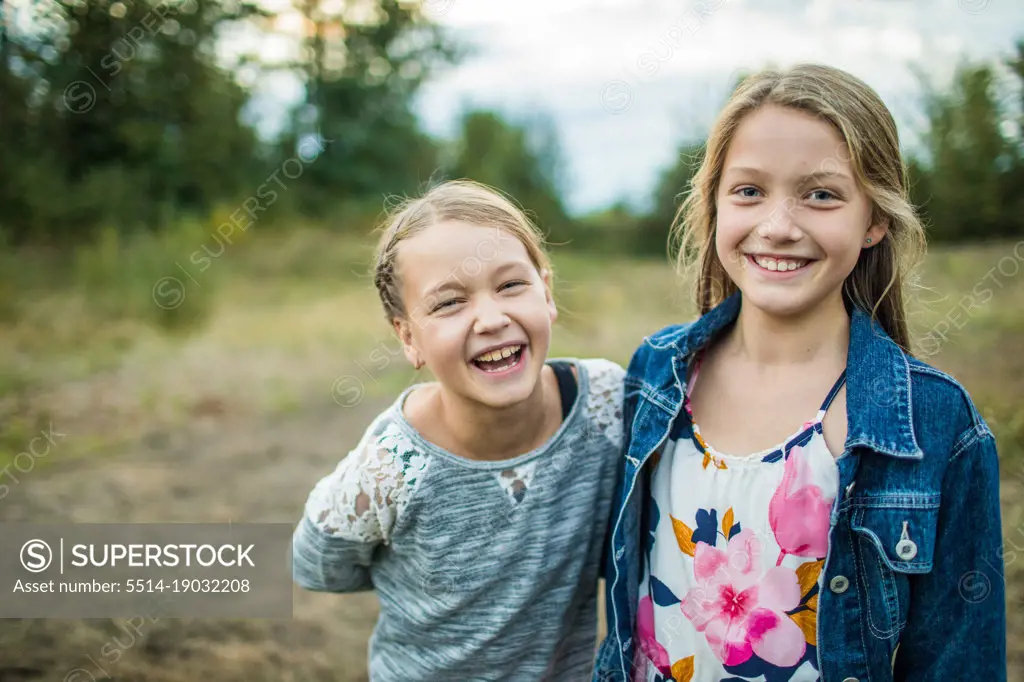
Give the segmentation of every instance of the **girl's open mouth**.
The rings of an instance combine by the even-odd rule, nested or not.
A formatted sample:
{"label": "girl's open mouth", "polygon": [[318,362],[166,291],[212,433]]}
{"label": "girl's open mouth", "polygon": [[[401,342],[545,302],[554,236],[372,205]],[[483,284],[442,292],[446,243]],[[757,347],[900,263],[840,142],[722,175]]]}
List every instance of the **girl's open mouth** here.
{"label": "girl's open mouth", "polygon": [[779,258],[759,255],[747,254],[746,257],[749,263],[759,270],[765,272],[784,274],[796,272],[804,269],[814,261],[809,259],[789,258]]}
{"label": "girl's open mouth", "polygon": [[526,346],[521,344],[514,344],[480,354],[471,361],[474,366],[488,374],[501,374],[514,370],[522,364]]}

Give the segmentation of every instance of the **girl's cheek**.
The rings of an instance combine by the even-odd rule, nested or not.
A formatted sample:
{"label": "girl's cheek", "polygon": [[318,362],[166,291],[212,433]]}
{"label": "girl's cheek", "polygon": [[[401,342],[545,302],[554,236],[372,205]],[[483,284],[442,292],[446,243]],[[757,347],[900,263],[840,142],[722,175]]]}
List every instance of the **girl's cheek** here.
{"label": "girl's cheek", "polygon": [[432,318],[426,321],[427,326],[424,330],[424,336],[427,343],[434,345],[449,345],[456,336],[454,332],[455,327],[450,319]]}
{"label": "girl's cheek", "polygon": [[715,243],[720,255],[724,252],[733,251],[738,244],[739,239],[739,235],[734,223],[727,216],[724,220],[720,218],[716,226]]}
{"label": "girl's cheek", "polygon": [[457,343],[462,343],[467,335],[472,331],[469,322],[469,317],[465,315],[460,314],[445,322],[448,322],[441,331],[441,336],[446,342]]}

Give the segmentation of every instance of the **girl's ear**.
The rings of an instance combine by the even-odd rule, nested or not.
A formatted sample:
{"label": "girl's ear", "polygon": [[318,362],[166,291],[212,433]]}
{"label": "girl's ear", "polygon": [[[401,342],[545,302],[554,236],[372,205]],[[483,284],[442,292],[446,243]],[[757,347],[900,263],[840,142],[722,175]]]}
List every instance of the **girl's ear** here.
{"label": "girl's ear", "polygon": [[552,277],[550,270],[545,269],[540,272],[544,284],[545,292],[545,299],[549,309],[550,318],[552,323],[556,322],[558,315],[558,310],[553,298]]}
{"label": "girl's ear", "polygon": [[890,221],[888,217],[882,216],[872,225],[868,229],[864,237],[864,242],[861,248],[872,248],[884,239],[888,235]]}
{"label": "girl's ear", "polygon": [[411,332],[411,323],[406,318],[393,318],[392,323],[398,338],[401,342],[403,347],[403,353],[408,361],[413,365],[416,370],[420,369],[424,364],[419,352],[415,347]]}

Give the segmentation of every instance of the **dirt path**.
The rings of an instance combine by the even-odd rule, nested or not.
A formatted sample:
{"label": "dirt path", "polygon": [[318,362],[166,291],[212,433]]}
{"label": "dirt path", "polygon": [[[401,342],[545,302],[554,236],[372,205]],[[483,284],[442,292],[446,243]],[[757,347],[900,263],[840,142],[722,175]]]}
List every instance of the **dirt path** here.
{"label": "dirt path", "polygon": [[[106,456],[51,467],[28,475],[0,503],[0,521],[63,522],[296,522],[310,485],[333,468],[384,403],[369,400],[347,410],[332,404],[285,417],[257,421],[240,419],[198,420],[185,430],[151,434],[138,443]],[[101,680],[164,682],[352,681],[365,680],[366,643],[378,609],[373,593],[347,596],[314,594],[294,589],[294,618],[290,621],[244,621],[156,620],[131,630],[123,621],[0,620],[0,682],[31,680],[82,682]],[[120,654],[116,661],[100,652],[113,641]]]}

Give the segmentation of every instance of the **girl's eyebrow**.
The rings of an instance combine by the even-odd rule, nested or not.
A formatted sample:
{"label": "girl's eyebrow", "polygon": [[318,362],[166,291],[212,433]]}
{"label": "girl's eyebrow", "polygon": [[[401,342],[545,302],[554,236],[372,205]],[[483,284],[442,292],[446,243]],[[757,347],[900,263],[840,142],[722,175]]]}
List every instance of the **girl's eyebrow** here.
{"label": "girl's eyebrow", "polygon": [[458,276],[458,270],[454,270],[439,283],[425,289],[422,294],[424,299],[436,298],[440,298],[441,294],[449,291],[456,292],[464,291],[465,285]]}
{"label": "girl's eyebrow", "polygon": [[518,260],[508,261],[499,266],[495,269],[494,274],[500,276],[510,270],[520,270],[526,268],[527,264]]}
{"label": "girl's eyebrow", "polygon": [[463,288],[458,282],[448,278],[440,284],[430,288],[424,293],[424,297],[438,297],[443,293],[447,291],[461,291]]}
{"label": "girl's eyebrow", "polygon": [[[852,181],[852,177],[845,173],[840,171],[830,171],[820,170],[802,176],[798,178],[798,184],[802,186],[828,180],[841,180]],[[760,178],[768,177],[770,175],[761,169],[747,166],[731,166],[723,171],[723,177],[731,173],[748,175]]]}
{"label": "girl's eyebrow", "polygon": [[802,176],[799,183],[803,185],[827,181],[843,180],[852,181],[852,178],[847,174],[840,171],[826,171],[822,170]]}
{"label": "girl's eyebrow", "polygon": [[767,175],[763,170],[757,168],[746,166],[730,166],[723,171],[722,175],[724,176],[730,173],[752,175],[760,177]]}
{"label": "girl's eyebrow", "polygon": [[[447,277],[440,283],[427,289],[423,294],[424,298],[434,297],[437,298],[442,294],[449,291],[460,292],[465,289],[465,285],[458,276],[458,269]],[[495,271],[495,275],[501,275],[510,270],[521,270],[527,268],[527,264],[521,261],[515,260],[513,261],[508,261],[498,266]]]}

